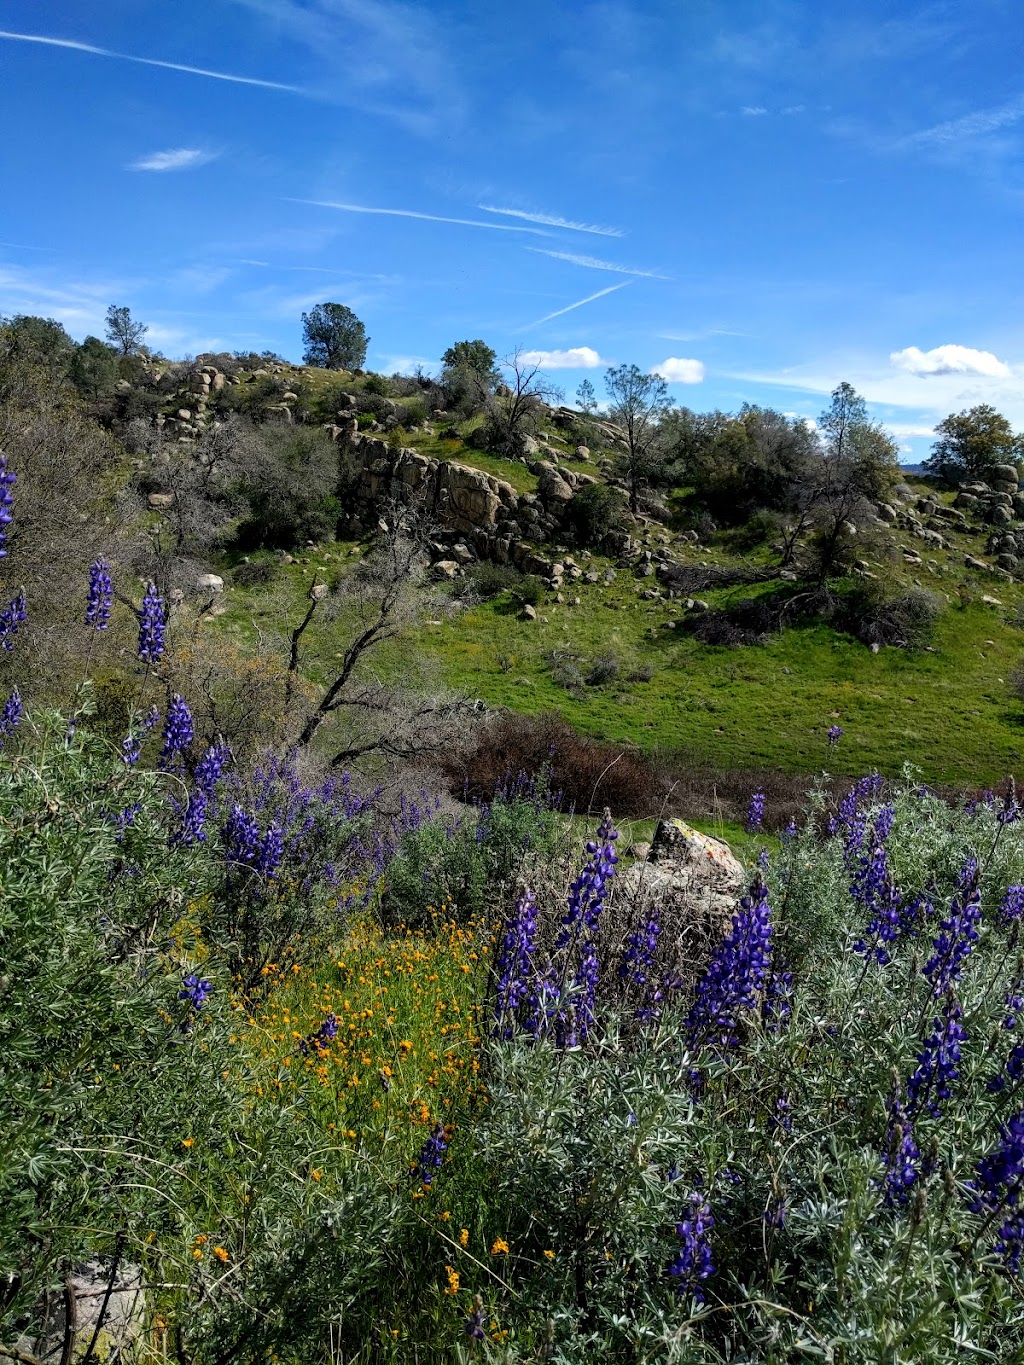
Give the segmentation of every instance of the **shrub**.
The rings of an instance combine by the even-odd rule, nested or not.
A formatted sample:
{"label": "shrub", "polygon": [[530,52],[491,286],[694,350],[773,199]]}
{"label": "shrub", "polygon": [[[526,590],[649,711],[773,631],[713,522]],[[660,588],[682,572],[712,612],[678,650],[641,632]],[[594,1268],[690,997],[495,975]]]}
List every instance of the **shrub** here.
{"label": "shrub", "polygon": [[275,577],[276,568],[272,559],[256,559],[238,564],[233,571],[232,576],[235,583],[246,588],[266,585]]}
{"label": "shrub", "polygon": [[486,560],[468,567],[464,580],[475,594],[484,600],[489,600],[506,593],[514,594],[522,600],[521,595],[524,591],[530,591],[524,587],[526,576],[521,571],[510,565],[501,565]]}
{"label": "shrub", "polygon": [[547,784],[543,781],[504,786],[473,815],[458,819],[423,819],[401,839],[388,868],[380,910],[386,924],[420,928],[429,925],[435,913],[453,914],[461,923],[481,916],[511,891],[528,858],[551,856],[558,833]]}
{"label": "shrub", "polygon": [[586,677],[586,683],[590,686],[601,686],[616,679],[619,672],[619,664],[616,656],[611,652],[595,660]]}
{"label": "shrub", "polygon": [[239,490],[248,504],[249,513],[238,530],[239,545],[291,548],[297,541],[309,540],[318,541],[334,535],[341,511],[336,495],[339,477],[338,457],[332,442],[323,431],[306,428],[289,428],[265,432],[262,441],[253,444],[241,476]]}
{"label": "shrub", "polygon": [[919,649],[929,643],[944,603],[938,595],[915,585],[897,594],[873,584],[864,589],[856,590],[847,597],[840,616],[864,643]]}
{"label": "shrub", "polygon": [[582,545],[599,548],[608,537],[623,529],[628,519],[628,502],[622,493],[603,484],[594,483],[577,490],[567,505],[566,518],[568,524]]}

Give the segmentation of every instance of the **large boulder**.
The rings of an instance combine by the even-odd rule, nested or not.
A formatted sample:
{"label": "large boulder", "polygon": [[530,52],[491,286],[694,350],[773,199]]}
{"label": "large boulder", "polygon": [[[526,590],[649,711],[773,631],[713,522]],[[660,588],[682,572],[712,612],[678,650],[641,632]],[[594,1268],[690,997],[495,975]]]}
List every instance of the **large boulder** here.
{"label": "large boulder", "polygon": [[618,894],[633,897],[643,905],[656,904],[661,908],[663,921],[682,929],[691,921],[718,921],[723,928],[732,916],[736,903],[748,880],[747,874],[726,843],[702,833],[680,819],[668,819],[659,823],[646,858],[623,871],[618,879]]}
{"label": "large boulder", "polygon": [[1018,471],[1015,465],[1009,464],[998,464],[990,467],[988,471],[990,482],[1010,482],[1016,486],[1018,482]]}

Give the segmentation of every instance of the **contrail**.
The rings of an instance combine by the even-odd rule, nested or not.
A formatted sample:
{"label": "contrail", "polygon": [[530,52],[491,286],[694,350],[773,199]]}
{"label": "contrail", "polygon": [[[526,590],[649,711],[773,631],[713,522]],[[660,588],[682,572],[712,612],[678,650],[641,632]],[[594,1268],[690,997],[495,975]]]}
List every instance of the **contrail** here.
{"label": "contrail", "polygon": [[478,203],[477,208],[487,212],[516,218],[543,225],[598,235],[618,238],[624,235],[621,229],[577,222],[557,216],[540,213],[532,213],[520,210]]}
{"label": "contrail", "polygon": [[528,324],[518,330],[525,330],[542,324],[616,291],[628,286],[633,281],[625,281],[598,291],[576,302],[570,304]]}
{"label": "contrail", "polygon": [[44,45],[186,73],[228,82],[305,95],[310,93],[297,86],[253,78],[175,63],[127,54],[76,41],[0,30],[0,39]]}
{"label": "contrail", "polygon": [[481,221],[434,215],[413,210],[381,208],[328,201],[315,201],[303,199],[293,199],[292,202],[314,205],[348,212],[401,217],[503,231],[526,233],[544,236],[551,236],[541,229],[500,224]]}

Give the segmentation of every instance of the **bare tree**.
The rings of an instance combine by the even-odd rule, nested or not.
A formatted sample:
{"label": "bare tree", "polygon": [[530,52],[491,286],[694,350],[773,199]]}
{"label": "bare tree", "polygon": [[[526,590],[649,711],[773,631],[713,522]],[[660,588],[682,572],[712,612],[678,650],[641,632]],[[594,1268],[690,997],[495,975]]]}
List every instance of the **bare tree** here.
{"label": "bare tree", "polygon": [[354,611],[357,624],[336,673],[304,719],[296,742],[301,749],[309,745],[329,718],[344,721],[333,742],[332,767],[374,754],[400,760],[438,753],[451,742],[451,725],[460,717],[472,713],[471,703],[460,697],[425,696],[408,687],[390,687],[367,670],[367,663],[381,645],[396,638],[428,605],[420,591],[430,561],[427,551],[428,527],[413,513],[390,508],[376,542],[342,593],[332,597],[324,584],[312,583],[305,615],[290,636],[289,675],[298,678],[304,634],[318,614],[329,620]]}
{"label": "bare tree", "polygon": [[541,375],[539,364],[527,361],[519,349],[501,363],[506,379],[490,400],[487,426],[492,446],[511,458],[522,458],[526,449],[526,437],[532,435],[537,425],[544,405],[561,399],[561,391]]}

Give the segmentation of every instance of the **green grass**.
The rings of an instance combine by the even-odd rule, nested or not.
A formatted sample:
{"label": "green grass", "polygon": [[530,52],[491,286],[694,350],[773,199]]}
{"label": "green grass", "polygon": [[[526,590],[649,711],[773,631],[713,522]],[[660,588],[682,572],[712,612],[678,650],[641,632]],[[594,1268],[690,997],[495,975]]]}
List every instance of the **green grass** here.
{"label": "green grass", "polygon": [[[989,782],[1024,767],[1024,708],[1013,699],[1006,680],[1024,645],[1024,637],[989,607],[949,608],[940,619],[932,655],[887,648],[875,655],[851,637],[820,624],[788,629],[766,645],[735,649],[706,647],[664,624],[681,616],[680,603],[639,603],[631,579],[609,587],[582,587],[580,607],[543,605],[537,623],[518,622],[501,600],[477,607],[445,625],[424,628],[418,634],[419,649],[438,658],[447,681],[489,702],[529,714],[557,709],[578,729],[602,739],[638,743],[643,749],[674,752],[722,767],[764,766],[787,772],[813,772],[825,766],[836,772],[857,773],[873,768],[895,774],[909,761],[930,781]],[[617,682],[571,694],[553,680],[546,656],[555,648],[580,656],[582,669],[611,650],[619,658],[620,679],[644,663],[656,669],[650,682]],[[847,732],[839,748],[829,753],[825,731],[836,722]]]}

